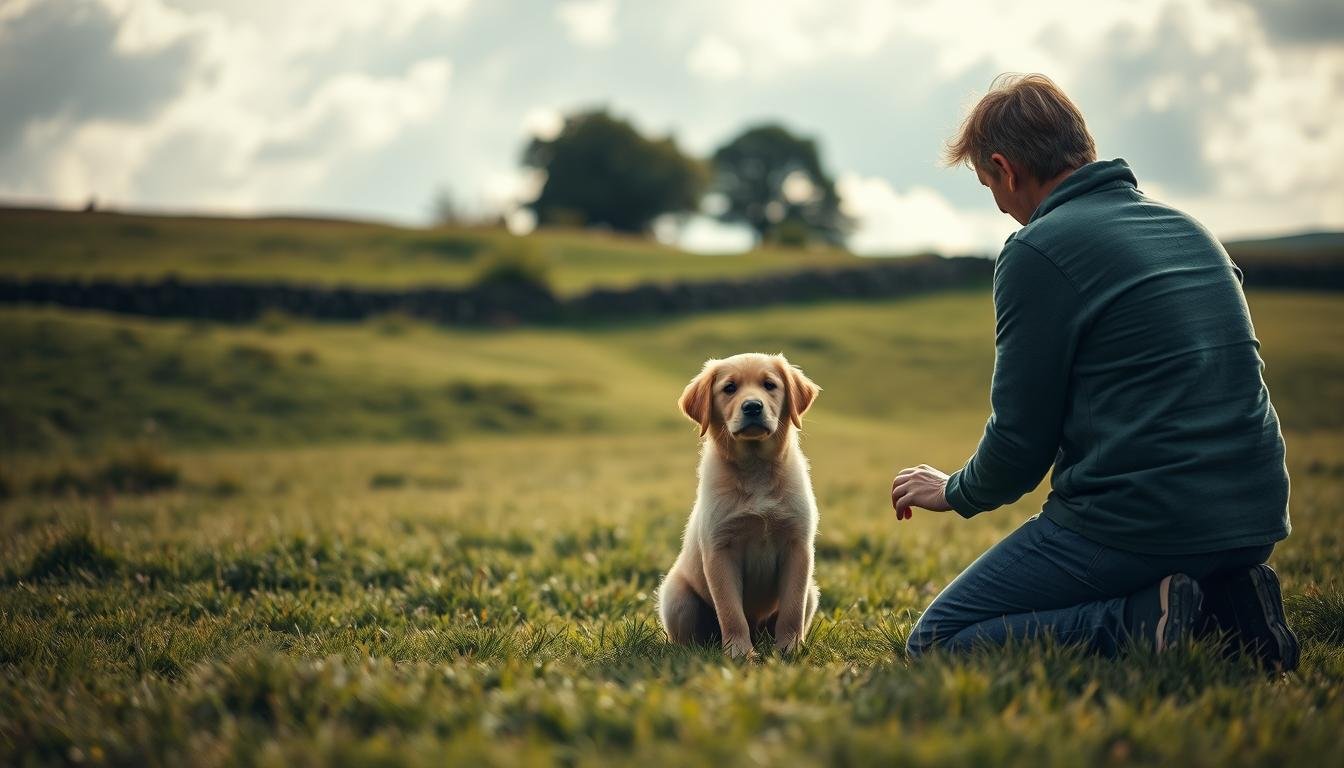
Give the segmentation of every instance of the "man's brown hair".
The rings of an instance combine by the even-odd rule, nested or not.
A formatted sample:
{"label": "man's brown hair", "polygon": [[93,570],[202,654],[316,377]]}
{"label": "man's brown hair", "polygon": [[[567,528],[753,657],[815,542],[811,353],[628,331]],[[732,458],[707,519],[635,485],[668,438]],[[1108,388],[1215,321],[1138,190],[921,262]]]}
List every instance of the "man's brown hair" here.
{"label": "man's brown hair", "polygon": [[996,179],[999,173],[990,160],[991,154],[998,153],[1022,167],[1038,181],[1047,181],[1064,172],[1097,160],[1095,143],[1078,108],[1052,80],[1041,74],[1018,74],[1004,73],[995,78],[988,92],[967,115],[956,136],[947,142],[944,158],[948,165],[965,164],[983,170]]}

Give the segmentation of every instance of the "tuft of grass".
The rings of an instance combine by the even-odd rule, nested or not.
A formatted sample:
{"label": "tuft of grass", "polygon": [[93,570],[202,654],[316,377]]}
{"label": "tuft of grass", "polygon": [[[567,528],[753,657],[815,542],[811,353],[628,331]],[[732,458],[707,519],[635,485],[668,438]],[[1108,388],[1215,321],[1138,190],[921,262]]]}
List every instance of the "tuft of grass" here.
{"label": "tuft of grass", "polygon": [[180,470],[156,448],[148,443],[142,442],[129,445],[113,451],[95,471],[92,477],[94,489],[126,493],[148,493],[176,487],[180,480]]}
{"label": "tuft of grass", "polygon": [[86,495],[114,493],[141,494],[153,493],[177,487],[181,479],[180,469],[149,442],[138,442],[114,448],[86,467],[63,462],[52,473],[36,476],[29,482],[31,492],[42,494],[82,494]]}
{"label": "tuft of grass", "polygon": [[295,319],[282,310],[272,307],[264,310],[256,320],[258,327],[269,334],[276,335],[284,333],[295,323]]}
{"label": "tuft of grass", "polygon": [[388,489],[401,488],[406,486],[409,479],[405,474],[393,472],[378,472],[371,476],[369,482],[369,487],[373,489]]}
{"label": "tuft of grass", "polygon": [[1338,646],[1344,645],[1344,593],[1337,589],[1326,589],[1316,586],[1301,594],[1291,595],[1285,599],[1286,609],[1291,619],[1291,625],[1304,642]]}
{"label": "tuft of grass", "polygon": [[224,498],[240,495],[245,487],[243,480],[235,474],[228,473],[217,476],[207,484],[208,492],[215,497]]}
{"label": "tuft of grass", "polygon": [[49,541],[39,549],[22,575],[25,580],[36,581],[80,579],[91,581],[99,581],[117,575],[121,570],[121,559],[115,552],[94,538],[88,530],[75,529],[52,535]]}

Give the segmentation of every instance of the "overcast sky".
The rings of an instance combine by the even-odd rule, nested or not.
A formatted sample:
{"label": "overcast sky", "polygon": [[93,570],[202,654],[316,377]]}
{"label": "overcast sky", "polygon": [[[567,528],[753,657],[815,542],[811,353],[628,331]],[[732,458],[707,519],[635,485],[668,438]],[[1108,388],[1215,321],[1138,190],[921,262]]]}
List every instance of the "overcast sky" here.
{"label": "overcast sky", "polygon": [[[994,251],[1016,225],[997,210],[970,170],[940,168],[938,152],[968,106],[1001,71],[1041,71],[1056,79],[1079,102],[1105,158],[1127,158],[1146,192],[1187,209],[1224,237],[1344,226],[1344,3],[1339,0],[1133,0],[1125,3],[848,0],[681,0],[671,3],[624,0],[0,0],[0,199],[29,204],[79,205],[91,196],[112,207],[230,212],[297,211],[348,214],[412,223],[427,221],[435,190],[446,187],[466,208],[493,209],[514,204],[529,186],[517,163],[529,132],[551,132],[563,112],[604,104],[651,134],[671,133],[690,152],[706,154],[746,125],[770,118],[818,139],[850,212],[863,221],[851,244],[862,252],[896,252],[928,247],[951,251]],[[730,247],[739,236],[703,224],[684,236],[700,247]]]}

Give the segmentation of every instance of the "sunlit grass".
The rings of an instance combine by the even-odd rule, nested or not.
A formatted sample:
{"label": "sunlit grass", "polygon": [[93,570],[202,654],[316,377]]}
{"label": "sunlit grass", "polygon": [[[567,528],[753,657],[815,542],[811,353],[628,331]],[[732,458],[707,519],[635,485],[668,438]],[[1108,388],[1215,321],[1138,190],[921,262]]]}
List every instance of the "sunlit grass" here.
{"label": "sunlit grass", "polygon": [[[0,395],[30,412],[62,403],[90,426],[53,450],[4,458],[11,496],[0,503],[0,763],[295,764],[389,762],[425,764],[789,762],[803,764],[1328,764],[1344,749],[1344,551],[1338,516],[1344,501],[1344,430],[1340,427],[1344,302],[1332,297],[1274,294],[1251,297],[1275,401],[1287,426],[1295,534],[1273,556],[1305,651],[1300,672],[1275,680],[1199,646],[1190,656],[1103,661],[1066,648],[1021,647],[959,659],[906,660],[902,644],[912,622],[941,585],[1039,506],[1042,493],[972,521],[920,511],[898,526],[885,495],[893,470],[922,461],[952,469],[973,450],[985,413],[993,329],[986,295],[948,295],[894,303],[837,305],[708,316],[631,328],[452,332],[413,323],[224,328],[38,309],[2,313],[8,340],[47,324],[48,356],[10,349]],[[696,436],[673,402],[701,359],[744,349],[786,352],[825,388],[804,434],[822,514],[818,552],[819,618],[804,652],[785,660],[763,644],[760,665],[730,664],[716,648],[674,648],[663,642],[653,608],[658,580],[674,558],[694,490]],[[318,401],[311,437],[266,432],[289,418],[260,410],[229,410],[238,433],[161,430],[151,439],[178,479],[154,492],[44,490],[40,483],[66,464],[96,474],[125,422],[108,416],[107,372],[121,372],[125,414],[176,401],[188,416],[220,408],[148,372],[174,352],[208,376],[224,376],[239,345],[276,366],[244,369],[262,391],[293,390]],[[556,427],[472,424],[475,405],[443,412],[468,424],[447,436],[407,441],[389,410],[387,432],[359,427],[348,438],[320,431],[324,423],[381,424],[360,398],[397,390],[440,393],[452,382],[526,393]],[[128,331],[139,346],[116,346]]]}

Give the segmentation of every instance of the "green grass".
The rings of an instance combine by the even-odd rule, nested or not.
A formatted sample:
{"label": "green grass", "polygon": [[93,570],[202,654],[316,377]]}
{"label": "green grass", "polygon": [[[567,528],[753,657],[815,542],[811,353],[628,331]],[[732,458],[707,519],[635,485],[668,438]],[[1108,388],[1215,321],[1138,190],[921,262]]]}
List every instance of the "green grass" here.
{"label": "green grass", "polygon": [[[273,324],[232,329],[49,310],[2,311],[4,413],[35,439],[3,459],[0,536],[0,764],[95,762],[114,764],[704,764],[711,760],[810,764],[1333,764],[1344,745],[1344,550],[1339,523],[1344,496],[1344,299],[1287,293],[1251,295],[1271,389],[1285,426],[1293,484],[1294,534],[1274,555],[1305,653],[1299,673],[1273,680],[1200,647],[1190,656],[1102,661],[1065,648],[1021,647],[959,659],[905,660],[902,643],[917,612],[968,562],[1039,507],[1043,492],[973,521],[924,512],[896,526],[885,495],[893,470],[921,461],[952,469],[973,450],[984,418],[992,357],[992,316],[986,294],[947,294],[903,302],[827,305],[715,315],[633,327],[462,332],[382,320],[356,325]],[[804,436],[822,512],[818,568],[823,603],[809,643],[800,657],[734,665],[715,649],[670,648],[659,634],[652,595],[675,554],[694,488],[695,432],[675,411],[675,397],[703,358],[747,349],[786,352],[825,388]],[[42,482],[65,467],[98,478],[128,434],[152,442],[177,479],[158,492],[48,491]],[[491,391],[525,396],[540,420],[478,421]],[[450,430],[427,438],[402,423],[416,408],[437,409]],[[207,394],[216,386],[256,388],[246,407],[224,408]],[[297,410],[268,411],[263,396],[293,392]],[[155,407],[172,414],[147,438],[139,425]],[[378,406],[397,392],[420,393],[422,405]],[[155,374],[177,355],[183,379]]]}
{"label": "green grass", "polygon": [[[0,209],[0,275],[126,278],[157,278],[172,274],[184,278],[270,279],[322,284],[358,284],[374,286],[459,285],[475,282],[494,254],[514,238],[501,230],[452,228],[415,229],[355,221],[283,218],[233,219],[14,209]],[[837,250],[761,250],[739,255],[693,255],[640,238],[579,232],[549,231],[527,237],[548,269],[553,289],[562,294],[581,293],[596,286],[617,287],[643,282],[712,279],[821,266],[856,266],[866,260]]]}
{"label": "green grass", "polygon": [[[136,435],[165,439],[172,445],[247,444],[285,445],[325,440],[447,439],[480,432],[631,431],[680,427],[682,419],[670,404],[707,356],[725,356],[743,349],[789,352],[795,362],[829,375],[823,411],[841,417],[926,420],[935,406],[942,415],[982,417],[965,405],[983,402],[992,360],[987,356],[992,310],[981,295],[951,294],[908,302],[781,308],[638,326],[498,331],[452,331],[393,317],[356,325],[301,324],[284,320],[244,327],[155,321],[48,309],[0,309],[0,346],[8,363],[0,373],[0,418],[9,452],[77,450]],[[919,391],[918,397],[899,396],[901,390]]]}

